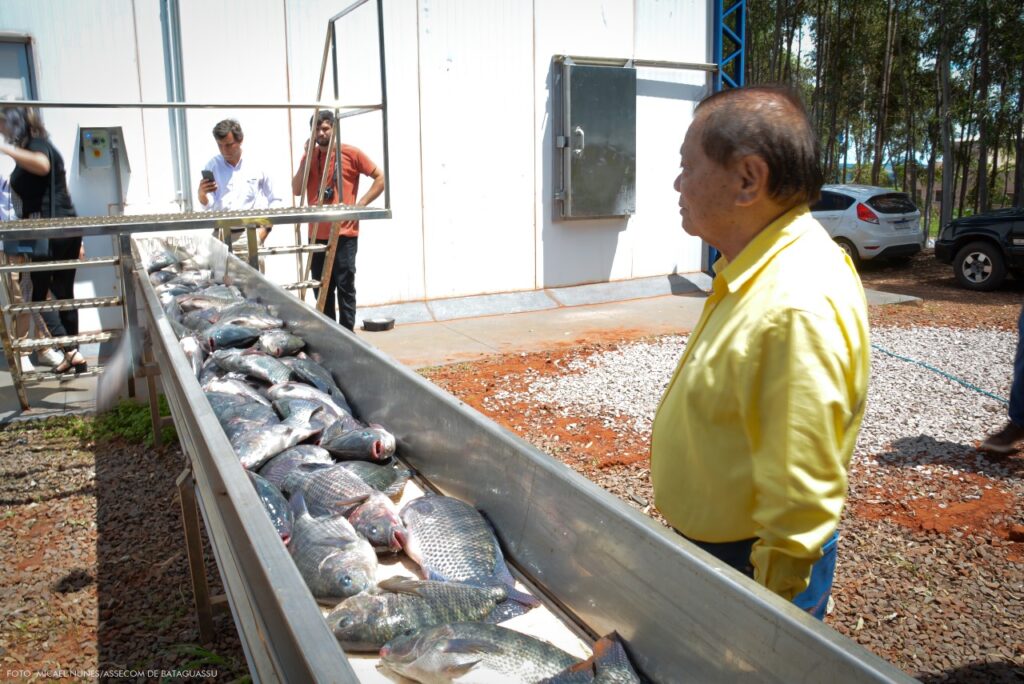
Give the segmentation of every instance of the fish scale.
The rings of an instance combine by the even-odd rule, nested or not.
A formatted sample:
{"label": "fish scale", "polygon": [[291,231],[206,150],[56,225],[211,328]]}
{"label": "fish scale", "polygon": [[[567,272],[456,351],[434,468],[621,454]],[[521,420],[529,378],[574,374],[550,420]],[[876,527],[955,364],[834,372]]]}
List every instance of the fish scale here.
{"label": "fish scale", "polygon": [[454,498],[442,496],[425,496],[411,501],[399,512],[408,533],[406,552],[421,568],[427,579],[464,582],[480,586],[502,585],[506,587],[510,600],[502,604],[505,611],[501,619],[507,619],[523,612],[539,603],[536,598],[515,589],[515,583],[506,565],[498,542],[489,524],[473,506]]}
{"label": "fish scale", "polygon": [[392,578],[378,584],[380,592],[359,595],[342,602],[326,618],[339,642],[346,651],[376,651],[392,638],[409,631],[452,622],[481,620],[507,595],[502,587],[477,587],[457,583],[415,580],[406,578]]}
{"label": "fish scale", "polygon": [[486,681],[538,682],[559,673],[568,667],[581,661],[570,654],[544,641],[500,626],[476,622],[462,622],[431,627],[393,639],[381,649],[381,667],[418,681],[428,682],[449,681],[465,673],[476,675],[472,681],[484,681],[479,676],[487,672],[492,678]]}

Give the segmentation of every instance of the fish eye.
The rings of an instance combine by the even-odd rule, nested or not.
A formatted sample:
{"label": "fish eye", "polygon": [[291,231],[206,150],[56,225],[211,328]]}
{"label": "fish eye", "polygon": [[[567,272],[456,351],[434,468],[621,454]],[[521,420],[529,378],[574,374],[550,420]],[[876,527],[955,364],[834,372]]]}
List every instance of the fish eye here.
{"label": "fish eye", "polygon": [[353,582],[352,578],[346,574],[339,578],[340,583],[342,586],[347,588],[352,586]]}
{"label": "fish eye", "polygon": [[370,534],[375,537],[380,535],[380,528],[376,525],[371,525],[369,529]]}
{"label": "fish eye", "polygon": [[340,629],[344,629],[353,626],[354,622],[354,618],[350,615],[344,615],[339,617],[335,626]]}

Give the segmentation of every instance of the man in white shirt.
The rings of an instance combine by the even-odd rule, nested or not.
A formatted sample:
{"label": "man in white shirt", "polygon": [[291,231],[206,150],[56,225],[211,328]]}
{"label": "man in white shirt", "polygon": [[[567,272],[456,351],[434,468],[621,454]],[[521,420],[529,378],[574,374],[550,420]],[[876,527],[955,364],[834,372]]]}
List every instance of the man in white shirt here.
{"label": "man in white shirt", "polygon": [[[198,198],[203,210],[233,211],[266,208],[276,208],[284,206],[283,200],[275,194],[269,175],[262,169],[254,165],[243,163],[241,147],[244,135],[239,122],[233,119],[227,119],[218,123],[213,129],[213,134],[220,152],[206,164],[203,171],[212,174],[212,179],[205,177],[199,183]],[[258,232],[260,245],[264,244],[270,228],[260,228]]]}

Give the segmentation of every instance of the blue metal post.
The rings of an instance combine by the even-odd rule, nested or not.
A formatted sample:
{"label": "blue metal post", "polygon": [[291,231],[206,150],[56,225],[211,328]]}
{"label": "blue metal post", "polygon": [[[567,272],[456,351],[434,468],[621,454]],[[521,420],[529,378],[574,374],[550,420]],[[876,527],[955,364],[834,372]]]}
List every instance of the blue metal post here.
{"label": "blue metal post", "polygon": [[[744,86],[746,22],[746,0],[714,0],[713,59],[718,67],[713,76],[713,91],[717,92],[726,88],[735,88]],[[703,266],[706,273],[712,275],[712,266],[719,256],[718,250],[705,243],[706,253]],[[727,71],[731,68],[734,73],[730,75]]]}

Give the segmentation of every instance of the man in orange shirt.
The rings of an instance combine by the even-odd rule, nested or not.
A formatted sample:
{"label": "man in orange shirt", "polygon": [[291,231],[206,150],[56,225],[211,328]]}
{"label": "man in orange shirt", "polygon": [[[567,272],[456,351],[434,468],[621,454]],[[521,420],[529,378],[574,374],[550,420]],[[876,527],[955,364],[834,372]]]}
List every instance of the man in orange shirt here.
{"label": "man in orange shirt", "polygon": [[[306,188],[307,202],[310,206],[321,204],[339,204],[360,207],[366,206],[383,192],[385,180],[383,171],[361,150],[351,145],[341,144],[341,193],[338,192],[335,158],[336,153],[331,141],[335,118],[330,110],[321,110],[316,116],[315,141]],[[359,226],[357,221],[339,222],[338,243],[331,272],[324,312],[328,316],[337,320],[342,325],[350,330],[354,330],[356,306],[355,276]],[[310,240],[323,245],[328,245],[332,223],[325,222],[310,226]],[[304,153],[292,181],[293,194],[301,195],[306,157]],[[313,254],[311,269],[314,280],[321,280],[326,251]],[[360,198],[358,189],[360,176],[368,176],[373,180],[370,188]],[[318,197],[325,168],[328,175],[322,200]],[[337,310],[334,301],[336,295],[338,300]],[[319,296],[319,288],[313,292]]]}

